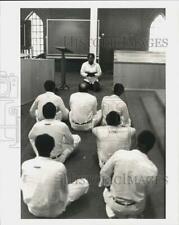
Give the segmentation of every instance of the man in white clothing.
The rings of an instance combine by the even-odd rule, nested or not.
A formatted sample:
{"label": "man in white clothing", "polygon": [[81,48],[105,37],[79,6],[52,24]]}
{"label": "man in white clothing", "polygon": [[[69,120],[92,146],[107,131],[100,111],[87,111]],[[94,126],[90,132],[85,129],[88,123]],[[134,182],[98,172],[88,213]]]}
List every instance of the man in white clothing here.
{"label": "man in white clothing", "polygon": [[99,166],[102,167],[107,161],[116,151],[121,149],[125,150],[129,150],[135,147],[136,139],[136,132],[135,128],[129,127],[122,127],[121,124],[120,116],[117,112],[113,111],[111,111],[106,117],[107,126],[99,126],[92,129],[93,133],[96,137],[97,141],[97,151],[99,162]]}
{"label": "man in white clothing", "polygon": [[102,72],[99,64],[95,62],[94,63],[95,55],[93,53],[89,53],[88,56],[88,61],[84,62],[82,65],[80,72],[81,76],[83,77],[85,82],[87,82],[88,86],[88,88],[95,91],[99,91],[100,89],[99,79],[97,79],[101,76]]}
{"label": "man in white clothing", "polygon": [[58,216],[64,212],[69,204],[88,192],[89,186],[89,182],[85,179],[79,179],[72,183],[68,185],[67,174],[66,169],[64,165],[60,162],[55,161],[49,158],[51,150],[54,148],[55,142],[53,138],[47,134],[39,135],[35,140],[35,144],[37,149],[39,153],[39,156],[33,159],[28,160],[23,163],[22,167],[21,188],[25,204],[27,204],[28,210],[34,215],[38,217],[51,217],[53,218]]}
{"label": "man in white clothing", "polygon": [[129,115],[128,109],[126,104],[120,97],[124,92],[124,87],[122,84],[118,83],[117,82],[114,86],[114,94],[110,96],[105,96],[102,101],[101,107],[102,113],[102,125],[106,125],[106,118],[107,114],[111,111],[116,111],[120,114],[121,118],[121,125],[124,126],[131,126],[131,121]]}
{"label": "man in white clothing", "polygon": [[57,110],[56,119],[63,120],[68,120],[68,117],[69,111],[65,106],[63,101],[62,98],[54,93],[55,91],[55,83],[53,82],[54,81],[48,80],[44,83],[44,87],[46,92],[38,96],[33,103],[30,109],[30,115],[38,121],[40,121],[44,119],[44,117],[42,112],[43,104],[44,106],[47,102],[51,102],[56,106]]}
{"label": "man in white clothing", "polygon": [[157,181],[158,169],[154,164],[146,155],[153,146],[155,142],[155,138],[150,131],[144,131],[139,134],[138,139],[138,148],[130,151],[122,150],[116,151],[110,159],[106,163],[102,168],[100,172],[100,181],[99,186],[105,186],[103,194],[104,200],[106,204],[106,212],[109,218],[136,218],[140,216],[144,210],[146,203],[146,197],[155,185]]}
{"label": "man in white clothing", "polygon": [[43,112],[44,120],[38,122],[34,125],[29,133],[29,139],[32,146],[37,156],[38,152],[35,146],[35,141],[36,137],[44,133],[48,134],[53,137],[55,141],[55,145],[51,153],[50,154],[51,158],[61,162],[63,163],[69,156],[78,146],[81,140],[80,136],[78,135],[72,135],[67,125],[59,120],[55,119],[56,112],[56,108],[54,104],[50,102],[44,105],[42,110]]}
{"label": "man in white clothing", "polygon": [[84,83],[79,84],[79,92],[75,93],[71,95],[69,104],[70,106],[69,120],[70,120],[71,127],[76,130],[81,130],[81,131],[93,129],[92,128],[95,126],[101,121],[101,111],[97,111],[97,101],[96,97],[88,93],[87,94],[88,89],[87,84],[83,82]]}

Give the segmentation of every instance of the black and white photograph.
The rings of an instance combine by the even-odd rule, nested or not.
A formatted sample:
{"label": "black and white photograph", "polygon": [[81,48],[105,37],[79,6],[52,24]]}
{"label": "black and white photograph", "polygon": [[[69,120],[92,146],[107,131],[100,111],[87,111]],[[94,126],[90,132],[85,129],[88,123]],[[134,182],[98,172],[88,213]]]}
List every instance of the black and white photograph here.
{"label": "black and white photograph", "polygon": [[165,218],[165,53],[168,43],[165,30],[166,19],[165,8],[122,8],[100,8],[96,9],[86,8],[45,8],[21,8],[21,14],[21,149],[22,171],[22,192],[21,217],[25,219],[38,218],[64,218],[68,219],[103,218],[147,218],[160,219]]}
{"label": "black and white photograph", "polygon": [[90,224],[99,225],[179,225],[178,211],[179,207],[179,181],[178,177],[179,165],[179,105],[177,100],[179,83],[179,71],[177,54],[179,50],[179,1],[72,1],[1,1],[0,6],[0,140],[2,152],[0,159],[0,224],[5,225],[38,225],[58,224],[67,225],[71,224],[78,225]]}

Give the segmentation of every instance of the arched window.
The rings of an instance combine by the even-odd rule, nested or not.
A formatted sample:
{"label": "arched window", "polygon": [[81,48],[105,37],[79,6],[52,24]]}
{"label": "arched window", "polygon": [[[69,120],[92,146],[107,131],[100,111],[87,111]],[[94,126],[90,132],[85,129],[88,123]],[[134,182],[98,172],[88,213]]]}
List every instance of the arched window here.
{"label": "arched window", "polygon": [[158,52],[165,52],[166,48],[168,43],[166,35],[166,24],[165,17],[162,15],[158,15],[151,24],[150,28],[149,41],[149,51]]}
{"label": "arched window", "polygon": [[36,56],[44,52],[44,37],[43,26],[43,22],[39,16],[34,12],[31,12],[26,18],[26,20],[30,20],[31,22],[31,42],[32,52],[32,56]]}

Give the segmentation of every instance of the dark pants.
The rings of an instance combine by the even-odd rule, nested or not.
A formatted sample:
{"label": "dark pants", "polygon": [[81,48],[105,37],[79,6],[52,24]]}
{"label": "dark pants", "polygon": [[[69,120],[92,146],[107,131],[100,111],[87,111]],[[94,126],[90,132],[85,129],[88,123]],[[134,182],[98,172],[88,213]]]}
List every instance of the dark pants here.
{"label": "dark pants", "polygon": [[88,89],[91,90],[92,90],[96,92],[100,91],[101,87],[99,82],[97,81],[96,81],[92,84],[88,82],[84,81],[88,84]]}

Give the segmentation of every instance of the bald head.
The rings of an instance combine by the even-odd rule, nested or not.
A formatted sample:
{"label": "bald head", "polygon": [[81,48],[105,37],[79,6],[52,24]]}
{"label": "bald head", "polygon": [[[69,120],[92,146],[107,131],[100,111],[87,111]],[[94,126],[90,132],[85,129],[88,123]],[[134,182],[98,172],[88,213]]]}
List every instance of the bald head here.
{"label": "bald head", "polygon": [[87,83],[83,82],[79,84],[79,92],[87,92],[88,91],[88,87]]}

